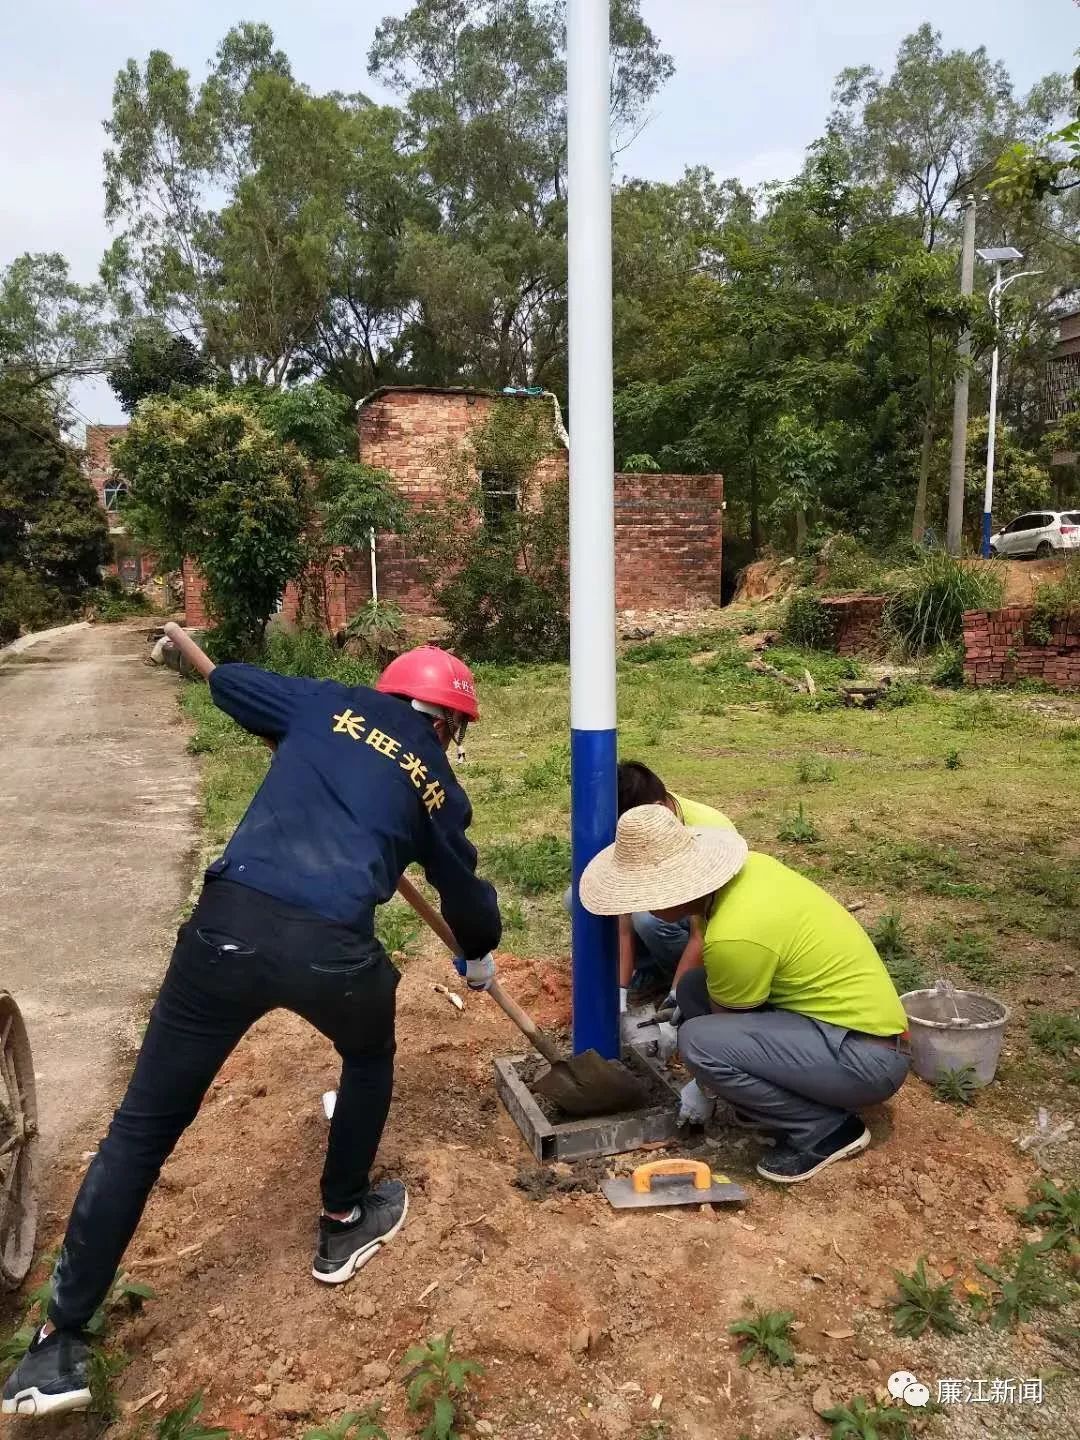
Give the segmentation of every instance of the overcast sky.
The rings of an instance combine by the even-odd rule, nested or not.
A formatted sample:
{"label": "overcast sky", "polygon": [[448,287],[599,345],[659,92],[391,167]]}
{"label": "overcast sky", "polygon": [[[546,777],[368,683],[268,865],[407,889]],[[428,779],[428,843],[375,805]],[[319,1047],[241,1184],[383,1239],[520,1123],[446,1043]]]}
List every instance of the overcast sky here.
{"label": "overcast sky", "polygon": [[[735,175],[748,183],[790,177],[799,167],[804,147],[819,135],[829,109],[832,80],[845,65],[868,64],[888,70],[900,39],[930,17],[949,48],[985,45],[992,58],[1005,61],[1020,91],[1050,70],[1067,70],[1080,40],[1079,0],[860,0],[642,0],[642,11],[676,64],[676,75],[656,101],[650,123],[619,161],[618,172],[658,179],[676,177],[687,164],[706,164],[721,177]],[[142,60],[151,48],[163,48],[201,80],[207,60],[230,25],[246,18],[270,23],[298,78],[316,91],[362,89],[377,96],[366,75],[366,54],[378,19],[409,8],[404,0],[158,0],[0,0],[0,265],[24,251],[60,251],[68,256],[76,279],[92,280],[109,235],[102,219],[102,120],[109,114],[113,77],[130,55]],[[75,403],[95,420],[123,419],[106,385],[80,389]]]}

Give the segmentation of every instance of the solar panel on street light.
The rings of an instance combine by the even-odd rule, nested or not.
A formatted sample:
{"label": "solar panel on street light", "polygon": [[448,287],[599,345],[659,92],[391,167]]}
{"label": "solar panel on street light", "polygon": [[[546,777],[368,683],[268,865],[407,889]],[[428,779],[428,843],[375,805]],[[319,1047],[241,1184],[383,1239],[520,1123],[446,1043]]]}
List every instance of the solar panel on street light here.
{"label": "solar panel on street light", "polygon": [[979,248],[976,253],[981,260],[988,263],[1004,263],[1023,259],[1023,254],[1013,246]]}

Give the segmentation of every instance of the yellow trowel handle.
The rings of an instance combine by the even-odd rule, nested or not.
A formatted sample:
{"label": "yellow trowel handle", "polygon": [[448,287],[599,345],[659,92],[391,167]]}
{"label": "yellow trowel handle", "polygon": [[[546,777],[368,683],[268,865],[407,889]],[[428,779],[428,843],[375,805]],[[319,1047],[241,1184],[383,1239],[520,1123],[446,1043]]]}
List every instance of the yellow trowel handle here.
{"label": "yellow trowel handle", "polygon": [[635,1193],[644,1194],[651,1193],[653,1179],[659,1176],[681,1176],[692,1178],[693,1188],[697,1190],[709,1190],[712,1184],[710,1166],[705,1162],[696,1160],[677,1158],[668,1158],[646,1163],[636,1167],[632,1173],[632,1187]]}

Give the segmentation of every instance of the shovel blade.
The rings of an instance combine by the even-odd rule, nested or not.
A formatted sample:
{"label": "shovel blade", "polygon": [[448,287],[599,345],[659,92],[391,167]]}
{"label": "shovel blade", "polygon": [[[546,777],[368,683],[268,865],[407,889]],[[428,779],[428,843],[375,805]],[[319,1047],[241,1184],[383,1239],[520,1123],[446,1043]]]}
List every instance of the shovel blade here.
{"label": "shovel blade", "polygon": [[535,1084],[535,1091],[556,1105],[567,1114],[584,1117],[603,1115],[643,1108],[648,1104],[649,1097],[645,1086],[620,1063],[605,1059],[594,1050],[589,1050],[552,1066]]}

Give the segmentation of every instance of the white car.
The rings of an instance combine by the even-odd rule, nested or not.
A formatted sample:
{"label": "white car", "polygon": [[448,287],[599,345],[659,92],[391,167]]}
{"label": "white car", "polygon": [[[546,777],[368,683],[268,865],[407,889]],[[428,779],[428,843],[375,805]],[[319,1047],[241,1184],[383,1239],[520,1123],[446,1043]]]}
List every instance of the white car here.
{"label": "white car", "polygon": [[1055,555],[1080,550],[1080,510],[1061,512],[1044,510],[1030,512],[1020,516],[991,537],[990,555],[1014,558],[1029,557],[1048,558]]}

